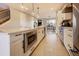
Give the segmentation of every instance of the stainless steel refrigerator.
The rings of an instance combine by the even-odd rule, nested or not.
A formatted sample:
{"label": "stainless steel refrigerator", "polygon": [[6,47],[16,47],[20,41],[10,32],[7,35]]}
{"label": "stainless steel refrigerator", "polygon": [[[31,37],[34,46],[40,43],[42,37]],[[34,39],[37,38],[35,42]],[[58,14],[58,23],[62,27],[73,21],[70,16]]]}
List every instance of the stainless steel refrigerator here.
{"label": "stainless steel refrigerator", "polygon": [[74,5],[73,3],[73,43],[74,47],[77,51],[78,53],[79,51],[79,3],[75,3]]}

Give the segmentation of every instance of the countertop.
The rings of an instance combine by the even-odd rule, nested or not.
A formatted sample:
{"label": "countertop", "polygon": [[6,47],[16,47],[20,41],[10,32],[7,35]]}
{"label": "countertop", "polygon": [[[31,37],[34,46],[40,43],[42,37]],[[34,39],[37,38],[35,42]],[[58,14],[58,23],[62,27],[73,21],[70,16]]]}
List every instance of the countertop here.
{"label": "countertop", "polygon": [[26,28],[21,27],[17,28],[0,28],[0,32],[9,33],[13,33],[25,31],[29,31],[41,28],[45,27],[43,26],[38,26],[40,27],[32,28],[28,28],[24,27]]}

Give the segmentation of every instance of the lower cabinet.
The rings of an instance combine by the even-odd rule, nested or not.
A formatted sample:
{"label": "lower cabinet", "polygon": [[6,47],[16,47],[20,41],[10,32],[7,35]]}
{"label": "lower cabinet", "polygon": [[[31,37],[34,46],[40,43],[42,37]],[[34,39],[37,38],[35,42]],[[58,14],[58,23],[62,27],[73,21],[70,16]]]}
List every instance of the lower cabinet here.
{"label": "lower cabinet", "polygon": [[12,56],[16,56],[23,55],[23,48],[22,44],[23,46],[23,41],[21,40],[18,41],[13,43],[11,43],[11,54]]}
{"label": "lower cabinet", "polygon": [[25,55],[26,56],[30,55],[39,43],[43,38],[45,33],[43,32],[45,32],[44,29],[45,28],[38,28],[37,31],[37,40],[24,54],[24,46],[23,48],[24,45],[23,44],[24,38],[22,33],[15,33],[10,35],[11,39],[10,44],[10,55],[13,56],[21,56]]}
{"label": "lower cabinet", "polygon": [[67,27],[65,28],[64,29],[64,44],[68,52],[70,53],[70,50],[73,49],[73,32],[71,27]]}
{"label": "lower cabinet", "polygon": [[37,30],[37,41],[40,42],[43,38],[45,33],[44,32],[44,28],[41,28]]}
{"label": "lower cabinet", "polygon": [[11,56],[18,56],[23,55],[23,35],[18,35],[17,34],[13,35],[13,38],[11,38],[12,40],[10,44],[10,52]]}

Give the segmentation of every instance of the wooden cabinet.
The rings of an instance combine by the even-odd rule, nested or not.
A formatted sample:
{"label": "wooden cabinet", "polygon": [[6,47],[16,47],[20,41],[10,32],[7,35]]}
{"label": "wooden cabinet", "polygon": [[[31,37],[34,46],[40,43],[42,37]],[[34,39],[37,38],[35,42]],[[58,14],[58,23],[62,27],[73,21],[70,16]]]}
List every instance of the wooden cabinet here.
{"label": "wooden cabinet", "polygon": [[22,33],[13,33],[15,34],[11,34],[11,44],[10,42],[11,46],[11,55],[14,56],[18,56],[23,55],[23,37]]}
{"label": "wooden cabinet", "polygon": [[67,4],[63,11],[61,12],[66,13],[74,11],[73,10],[72,4]]}

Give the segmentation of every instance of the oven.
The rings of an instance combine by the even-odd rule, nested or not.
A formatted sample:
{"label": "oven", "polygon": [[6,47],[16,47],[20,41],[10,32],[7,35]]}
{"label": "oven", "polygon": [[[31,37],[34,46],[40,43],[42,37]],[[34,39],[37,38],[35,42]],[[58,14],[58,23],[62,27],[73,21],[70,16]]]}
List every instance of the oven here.
{"label": "oven", "polygon": [[37,40],[37,31],[35,30],[27,33],[24,33],[23,37],[24,36],[23,44],[23,49],[25,54],[29,48],[30,49]]}

